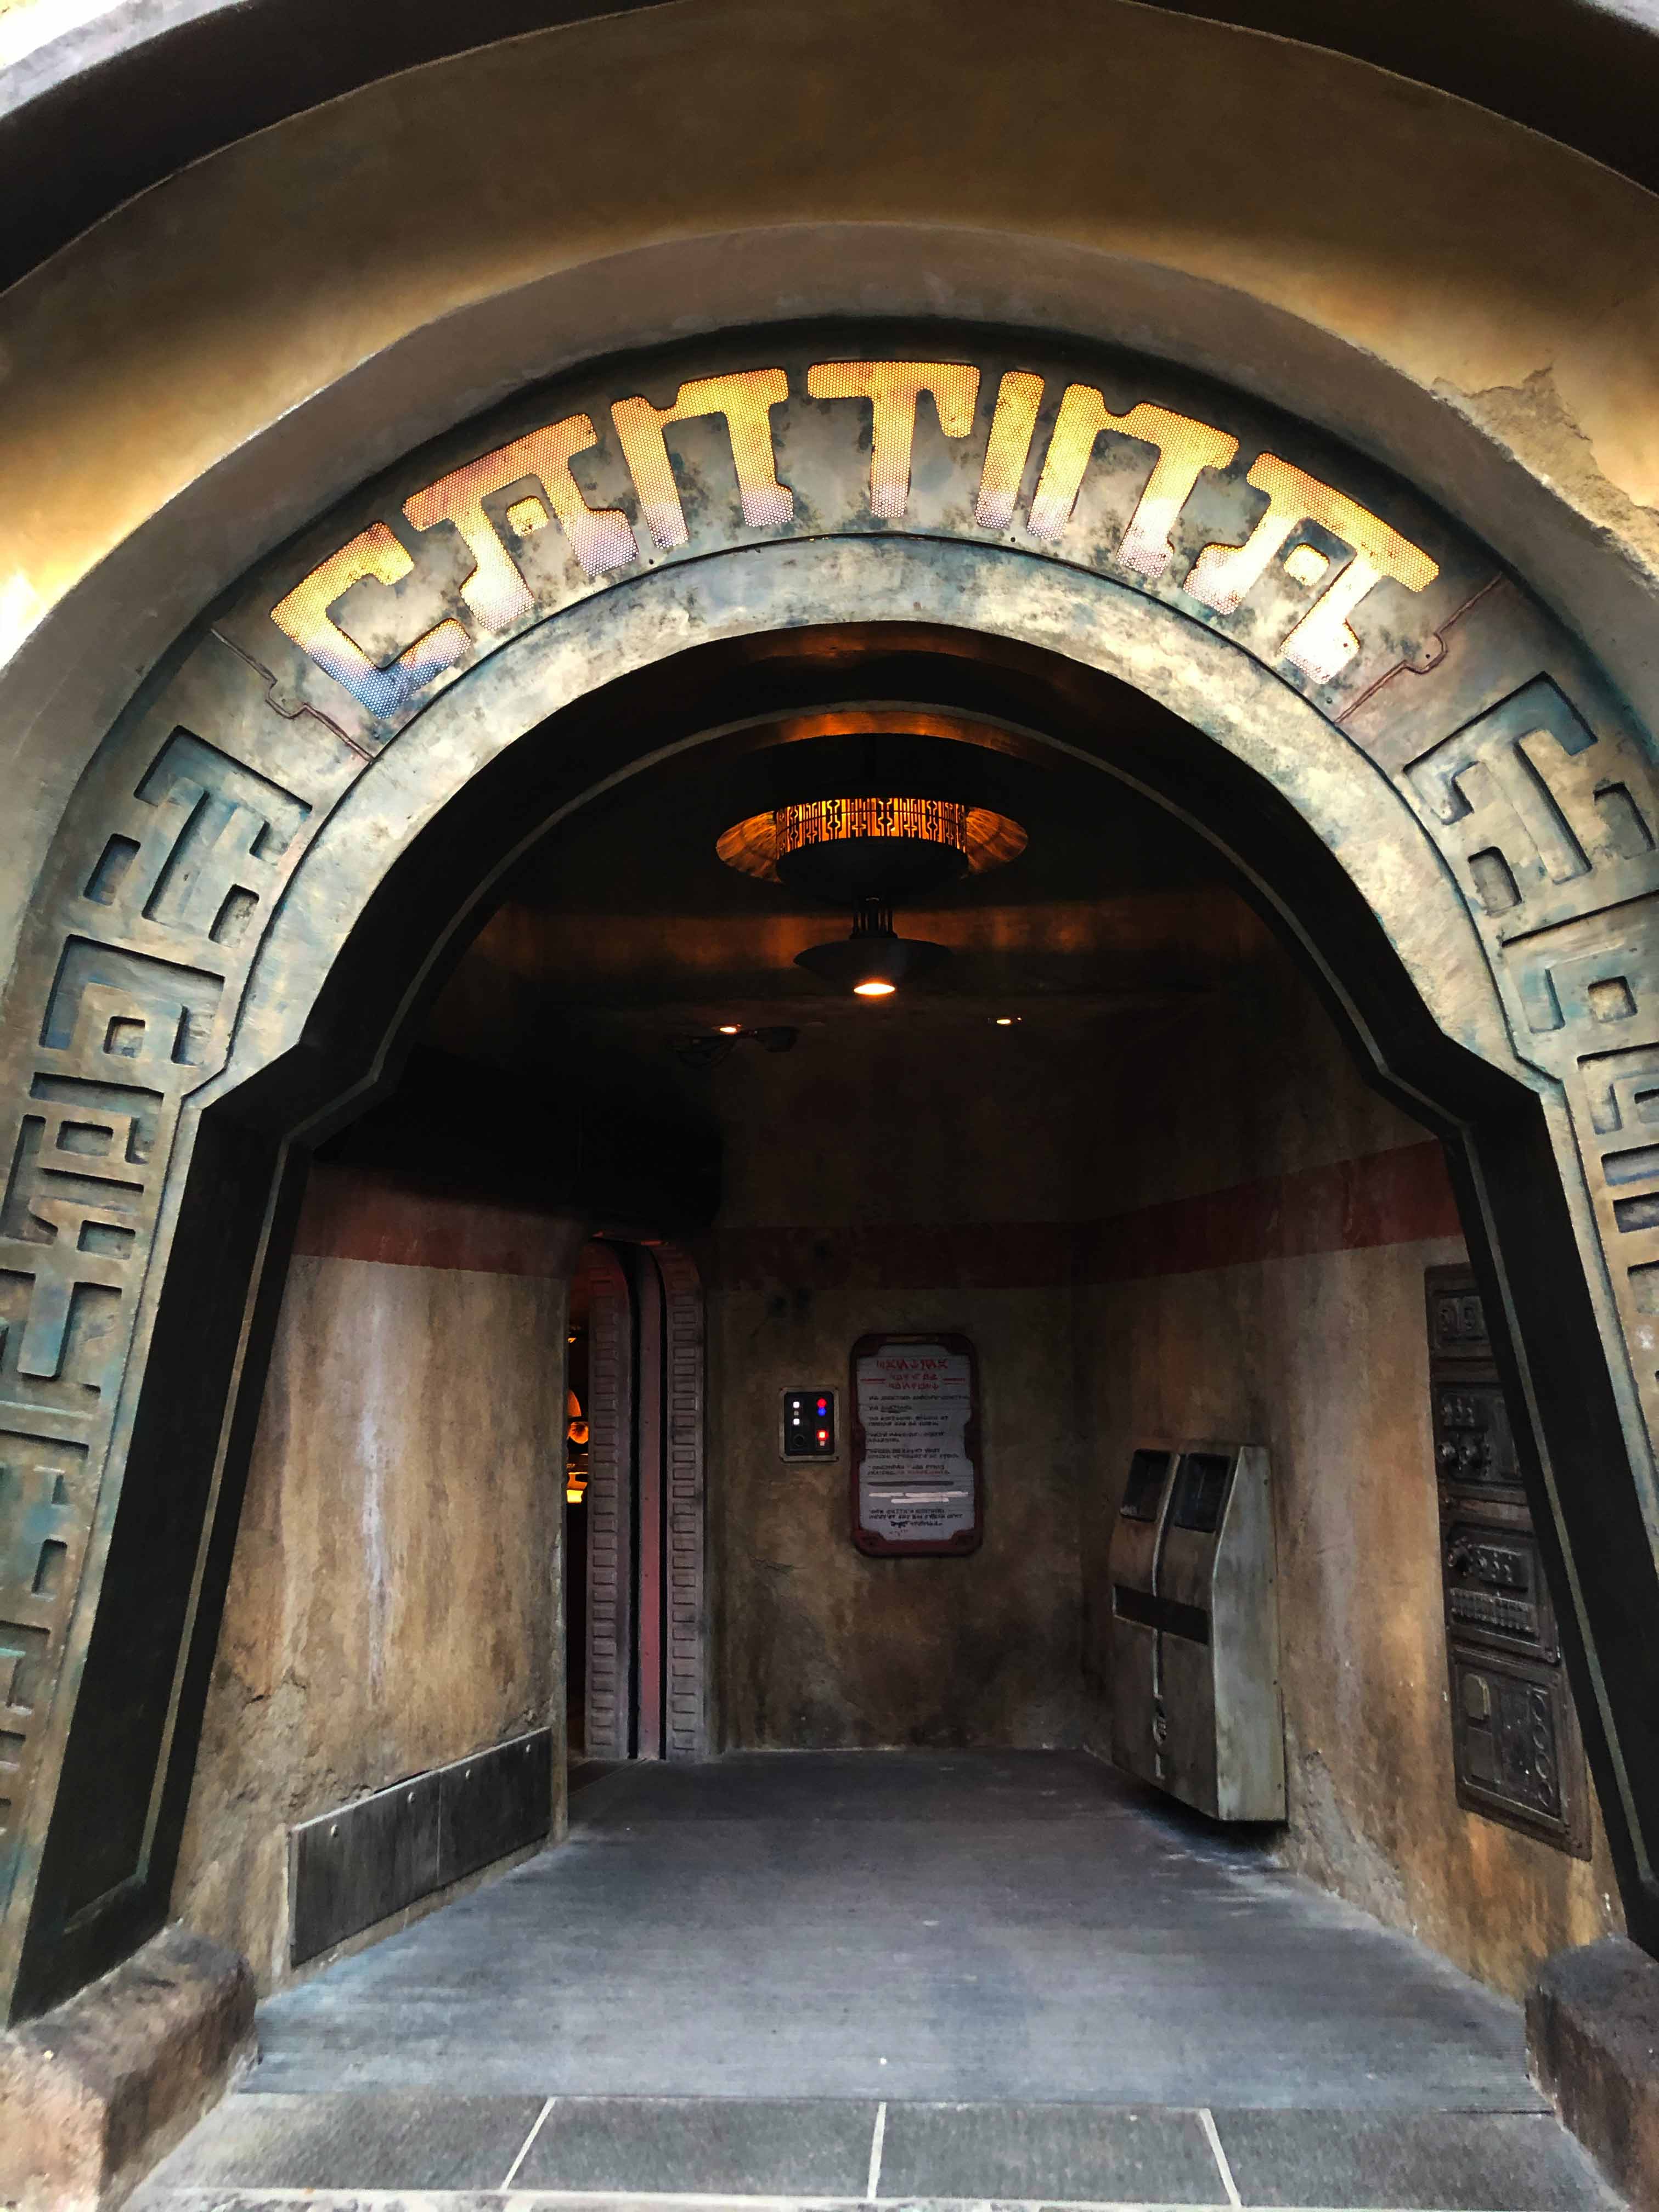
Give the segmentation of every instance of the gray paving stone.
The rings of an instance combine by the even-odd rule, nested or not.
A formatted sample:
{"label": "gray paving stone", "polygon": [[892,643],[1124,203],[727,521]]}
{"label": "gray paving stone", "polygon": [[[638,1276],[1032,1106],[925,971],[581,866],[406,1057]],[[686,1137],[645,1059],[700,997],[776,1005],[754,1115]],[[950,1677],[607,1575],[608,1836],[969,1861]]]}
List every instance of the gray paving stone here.
{"label": "gray paving stone", "polygon": [[149,2187],[324,2188],[337,2190],[498,2189],[534,2123],[544,2100],[532,2097],[476,2097],[432,2093],[324,2093],[297,2096],[245,2092],[230,2097],[157,2170]]}
{"label": "gray paving stone", "polygon": [[1584,2152],[1551,2116],[1531,2114],[1434,2112],[1388,2115],[1319,2112],[1217,2112],[1212,2115],[1238,2190],[1247,2207],[1435,2208],[1437,2212],[1614,2212],[1621,2200],[1602,2183]]}
{"label": "gray paving stone", "polygon": [[887,2108],[878,2196],[883,2199],[919,2197],[1053,2199],[1065,2201],[1222,2204],[1227,2202],[1212,2153],[1195,2113],[1079,2105],[897,2105]]}
{"label": "gray paving stone", "polygon": [[544,2121],[517,2176],[514,2188],[663,2193],[862,2197],[866,2186],[877,2105],[864,2101],[641,2099],[559,2099]]}
{"label": "gray paving stone", "polygon": [[[352,2191],[307,2191],[301,2194],[228,2185],[163,2188],[151,2183],[129,2199],[123,2212],[295,2212],[298,2206],[305,2212],[527,2212],[524,2201],[494,2192],[409,2190],[359,2194]],[[580,2212],[580,2209],[559,2199],[558,2212]],[[614,2202],[604,2208],[604,2212],[624,2212]]]}
{"label": "gray paving stone", "polygon": [[[169,2162],[144,2212],[252,2212],[260,2191],[325,2191],[330,2212],[369,2189],[410,2212],[438,2192],[497,2191],[546,2097],[556,2099],[517,2176],[511,2212],[623,2212],[653,2192],[702,2194],[713,2206],[864,2197],[876,2100],[888,2103],[881,2211],[939,2201],[1216,2204],[1218,2175],[1195,2108],[1220,2108],[1224,2142],[1248,2206],[1606,2212],[1613,2201],[1530,2087],[1517,2011],[1408,1939],[1381,1927],[1265,1861],[1259,1849],[1151,1798],[1073,1753],[809,1754],[617,1768],[583,1789],[568,1844],[261,2008],[266,2059],[252,2079]],[[449,2194],[441,2212],[487,2212]]]}
{"label": "gray paving stone", "polygon": [[1275,1867],[1252,1844],[1151,1797],[1081,1753],[908,1752],[734,1755],[694,1765],[654,1761],[613,1770],[576,1797],[568,1843],[260,2008],[263,2088],[467,2088],[481,2093],[1103,2103],[1187,2106],[1545,2108],[1526,2079],[1520,2013],[1419,1945]]}

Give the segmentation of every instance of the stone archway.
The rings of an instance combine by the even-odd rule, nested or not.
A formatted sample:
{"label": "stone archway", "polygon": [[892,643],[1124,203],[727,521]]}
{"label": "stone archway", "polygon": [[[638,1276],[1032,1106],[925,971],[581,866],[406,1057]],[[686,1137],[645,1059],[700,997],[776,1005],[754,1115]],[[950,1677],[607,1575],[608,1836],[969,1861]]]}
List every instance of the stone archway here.
{"label": "stone archway", "polygon": [[[1190,725],[1278,825],[1235,823],[1175,757],[1127,766],[1079,728],[1067,749],[1141,781],[1231,854],[1321,970],[1372,1062],[1458,1140],[1472,1234],[1485,1240],[1533,1433],[1533,1476],[1577,1641],[1577,1684],[1634,1930],[1656,1935],[1648,1841],[1659,1829],[1659,1753],[1639,1624],[1651,1602],[1659,1161],[1643,1139],[1659,1081],[1657,794],[1648,737],[1563,629],[1492,558],[1404,487],[1307,430],[1167,367],[975,333],[755,333],[527,398],[401,468],[260,570],[133,702],[65,812],[7,1008],[3,1086],[14,1115],[0,1265],[5,1466],[24,1504],[0,1601],[9,1771],[5,1834],[15,2010],[35,2010],[127,1950],[161,1920],[250,1409],[267,1255],[283,1250],[294,1180],[283,1163],[381,1081],[407,1012],[525,842],[661,750],[616,726],[550,755],[550,718],[690,649],[844,623],[927,623],[1127,682]],[[1370,917],[1369,969],[1332,954],[1333,901]],[[1416,1061],[1383,1017],[1391,993],[1434,1042]],[[349,980],[375,1019],[344,1024],[335,1004]],[[1252,860],[1252,837],[1299,857],[1288,867]]]}

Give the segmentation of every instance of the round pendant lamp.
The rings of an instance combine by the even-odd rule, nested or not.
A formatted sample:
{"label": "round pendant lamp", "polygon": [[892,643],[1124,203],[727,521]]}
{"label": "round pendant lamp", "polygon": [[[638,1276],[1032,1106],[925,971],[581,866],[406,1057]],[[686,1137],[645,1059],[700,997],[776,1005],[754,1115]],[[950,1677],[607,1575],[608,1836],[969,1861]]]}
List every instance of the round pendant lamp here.
{"label": "round pendant lamp", "polygon": [[932,941],[900,938],[892,927],[890,905],[873,898],[860,902],[851,934],[847,938],[811,946],[797,956],[795,963],[839,989],[870,999],[890,997],[904,983],[915,981],[949,958],[949,948]]}
{"label": "round pendant lamp", "polygon": [[955,799],[881,793],[787,802],[732,826],[717,842],[720,860],[738,871],[854,910],[848,937],[811,946],[797,956],[797,963],[834,988],[869,1000],[884,999],[936,969],[950,957],[948,946],[899,936],[893,927],[892,907],[896,899],[928,895],[1016,858],[1026,843],[1024,830],[1006,817]]}

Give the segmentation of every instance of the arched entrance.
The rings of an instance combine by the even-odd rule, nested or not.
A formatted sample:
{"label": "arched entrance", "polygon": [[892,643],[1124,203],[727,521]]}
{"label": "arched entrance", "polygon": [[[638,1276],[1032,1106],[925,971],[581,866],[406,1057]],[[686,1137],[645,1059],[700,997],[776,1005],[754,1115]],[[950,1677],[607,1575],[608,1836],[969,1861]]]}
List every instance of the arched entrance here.
{"label": "arched entrance", "polygon": [[[690,744],[742,744],[745,714],[890,704],[975,714],[1011,744],[1057,747],[1153,794],[1221,848],[1302,950],[1374,1071],[1447,1135],[1530,1436],[1525,1447],[1632,1929],[1652,1939],[1648,1852],[1659,1772],[1642,1623],[1650,1605],[1654,1155],[1642,1139],[1659,1053],[1651,997],[1656,802],[1647,737],[1571,639],[1496,562],[1406,489],[1307,430],[1168,367],[974,331],[751,332],[684,356],[623,362],[454,434],[287,549],[187,640],[115,727],[64,816],[8,1006],[5,1079],[17,1124],[1,1255],[8,1462],[28,1504],[7,1579],[13,2005],[35,2010],[127,1950],[163,1916],[265,1325],[258,1289],[288,1234],[295,1160],[387,1079],[402,1030],[517,854],[560,817]],[[1165,709],[1152,742],[1112,729],[1106,678]],[[928,690],[893,670],[907,652],[929,659]],[[746,714],[720,711],[743,666]]]}

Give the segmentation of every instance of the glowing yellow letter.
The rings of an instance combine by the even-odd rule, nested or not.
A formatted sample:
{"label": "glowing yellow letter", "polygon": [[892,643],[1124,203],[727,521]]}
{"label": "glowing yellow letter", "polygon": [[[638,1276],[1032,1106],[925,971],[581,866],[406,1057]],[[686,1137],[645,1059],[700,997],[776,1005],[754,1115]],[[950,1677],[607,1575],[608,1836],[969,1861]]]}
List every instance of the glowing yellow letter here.
{"label": "glowing yellow letter", "polygon": [[[1269,453],[1262,453],[1249,471],[1247,482],[1268,494],[1270,505],[1241,546],[1214,544],[1204,550],[1185,580],[1184,588],[1219,613],[1230,613],[1240,605],[1296,530],[1308,521],[1316,522],[1353,549],[1353,557],[1283,641],[1279,653],[1316,682],[1330,682],[1360,647],[1346,619],[1363,598],[1386,576],[1420,591],[1438,574],[1437,563],[1356,501]],[[1298,582],[1313,582],[1324,574],[1323,557],[1314,548],[1297,547],[1285,564]],[[1305,551],[1313,556],[1298,574],[1291,566]]]}
{"label": "glowing yellow letter", "polygon": [[1018,371],[1005,374],[1000,383],[997,403],[985,456],[975,509],[975,520],[981,528],[1001,531],[1009,528],[1026,463],[1044,386],[1042,376]]}
{"label": "glowing yellow letter", "polygon": [[272,610],[272,619],[296,645],[376,715],[388,720],[439,674],[463,657],[471,640],[458,621],[443,621],[386,666],[377,666],[332,619],[331,608],[355,583],[368,578],[392,586],[413,571],[413,559],[386,525],[376,522],[313,571]]}
{"label": "glowing yellow letter", "polygon": [[793,495],[777,481],[769,410],[788,399],[787,373],[781,368],[738,373],[682,384],[672,408],[659,410],[641,396],[613,403],[611,413],[653,538],[665,550],[685,542],[689,533],[663,431],[672,424],[719,413],[726,417],[745,522],[750,527],[775,526],[792,520]]}
{"label": "glowing yellow letter", "polygon": [[902,520],[908,507],[916,406],[922,392],[933,396],[942,431],[949,437],[964,437],[972,428],[980,374],[976,367],[943,363],[855,362],[813,365],[808,369],[808,392],[814,398],[863,398],[872,403],[872,436],[870,495],[872,513],[884,519]]}
{"label": "glowing yellow letter", "polygon": [[1152,580],[1161,575],[1171,556],[1169,533],[1203,470],[1224,468],[1238,449],[1237,438],[1149,403],[1139,403],[1121,417],[1109,412],[1097,388],[1073,383],[1063,397],[1028,523],[1030,534],[1051,543],[1058,539],[1069,521],[1099,434],[1105,431],[1154,447],[1158,456],[1115,555],[1119,562]]}
{"label": "glowing yellow letter", "polygon": [[636,558],[637,544],[625,517],[615,510],[591,511],[568,467],[570,458],[598,442],[591,417],[579,414],[528,434],[448,474],[406,501],[404,512],[414,526],[425,531],[445,520],[453,524],[469,545],[477,566],[460,588],[463,596],[485,629],[499,632],[532,611],[532,596],[482,504],[485,498],[526,478],[539,482],[545,501],[528,498],[514,502],[510,520],[521,537],[546,524],[550,506],[586,573],[591,577]]}

